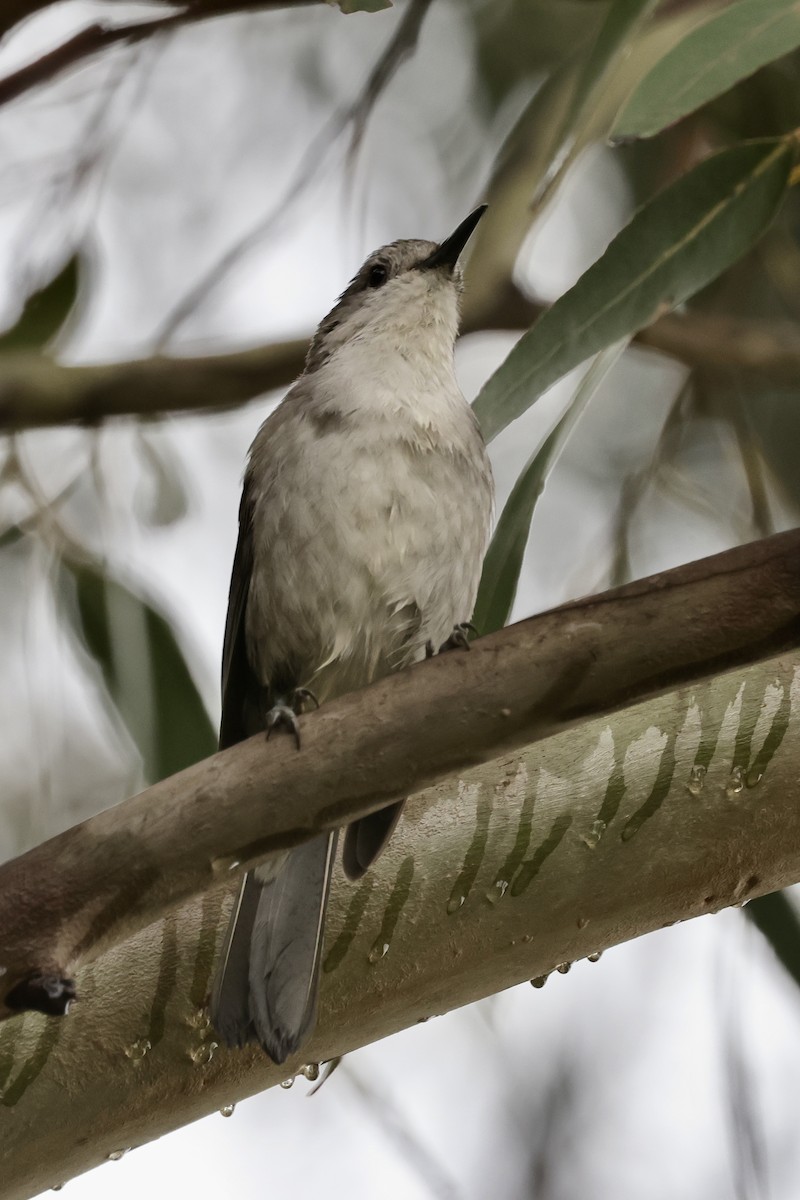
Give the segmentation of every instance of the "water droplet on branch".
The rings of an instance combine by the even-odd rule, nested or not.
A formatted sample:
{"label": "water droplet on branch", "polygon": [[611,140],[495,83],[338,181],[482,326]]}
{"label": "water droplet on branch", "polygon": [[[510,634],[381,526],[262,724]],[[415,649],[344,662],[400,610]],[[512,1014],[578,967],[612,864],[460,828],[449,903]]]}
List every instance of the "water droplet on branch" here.
{"label": "water droplet on branch", "polygon": [[737,796],[744,790],[745,783],[744,778],[744,769],[740,766],[736,766],[732,772],[726,790],[726,795],[730,798]]}
{"label": "water droplet on branch", "polygon": [[140,1038],[131,1044],[125,1047],[124,1052],[126,1056],[133,1061],[141,1061],[152,1048],[151,1042],[146,1038]]}
{"label": "water droplet on branch", "polygon": [[381,960],[388,952],[391,945],[387,942],[376,941],[367,955],[369,963],[374,964]]}
{"label": "water droplet on branch", "polygon": [[691,768],[687,785],[687,789],[694,797],[698,796],[702,793],[707,772],[707,768],[702,765],[696,765]]}
{"label": "water droplet on branch", "polygon": [[193,1049],[190,1053],[191,1060],[195,1065],[204,1067],[210,1063],[218,1046],[217,1042],[211,1041],[202,1044]]}

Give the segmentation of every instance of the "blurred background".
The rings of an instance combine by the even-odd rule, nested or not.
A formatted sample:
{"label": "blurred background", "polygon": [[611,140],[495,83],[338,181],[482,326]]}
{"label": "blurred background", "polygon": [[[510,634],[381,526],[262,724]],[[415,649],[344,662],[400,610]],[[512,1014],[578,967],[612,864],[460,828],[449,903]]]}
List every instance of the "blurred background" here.
{"label": "blurred background", "polygon": [[[369,251],[396,237],[442,238],[483,198],[492,203],[471,260],[457,368],[470,400],[538,310],[570,287],[644,199],[714,150],[744,138],[784,133],[800,124],[800,57],[783,58],[652,140],[610,148],[603,137],[634,75],[718,6],[703,0],[665,0],[609,80],[608,100],[585,117],[563,171],[547,183],[546,149],[577,59],[595,35],[607,6],[594,0],[399,0],[391,10],[347,16],[322,4],[219,17],[116,44],[4,102],[0,82],[0,317],[9,329],[0,354],[46,355],[42,385],[59,388],[59,365],[230,353],[307,338]],[[748,915],[733,910],[620,947],[535,991],[526,985],[352,1054],[314,1097],[303,1079],[182,1130],[67,1184],[73,1197],[163,1195],[175,1186],[195,1195],[445,1198],[800,1198],[800,992],[800,947],[790,902],[761,910],[760,925],[783,932],[783,966]],[[0,430],[0,859],[6,859],[215,749],[219,664],[242,470],[251,436],[282,394],[279,388],[221,410],[211,381],[180,415],[164,416],[144,393],[140,414],[94,424]],[[534,516],[512,618],[798,524],[800,407],[790,361],[746,373],[723,364],[728,318],[791,340],[800,302],[797,199],[792,196],[763,241],[683,311],[696,335],[691,348],[633,343],[601,385],[551,473]],[[19,25],[0,44],[1,78],[97,23],[152,19],[160,5],[52,4]],[[569,376],[491,445],[500,509],[524,464],[569,402],[578,380]],[[25,299],[51,282],[38,307]]]}

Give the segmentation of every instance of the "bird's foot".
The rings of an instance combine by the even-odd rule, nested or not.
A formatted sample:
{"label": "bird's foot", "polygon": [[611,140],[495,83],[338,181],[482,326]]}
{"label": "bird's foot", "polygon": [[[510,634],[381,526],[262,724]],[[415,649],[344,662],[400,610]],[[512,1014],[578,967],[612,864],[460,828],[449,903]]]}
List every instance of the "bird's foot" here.
{"label": "bird's foot", "polygon": [[301,746],[300,732],[297,717],[303,713],[306,704],[309,700],[318,708],[320,703],[310,688],[300,687],[295,689],[285,697],[280,697],[268,711],[266,715],[266,735],[269,740],[273,729],[282,729],[292,734],[298,750]]}
{"label": "bird's foot", "polygon": [[439,648],[440,653],[451,650],[458,649],[470,650],[469,635],[477,636],[478,631],[474,625],[470,622],[463,622],[455,625],[450,636]]}

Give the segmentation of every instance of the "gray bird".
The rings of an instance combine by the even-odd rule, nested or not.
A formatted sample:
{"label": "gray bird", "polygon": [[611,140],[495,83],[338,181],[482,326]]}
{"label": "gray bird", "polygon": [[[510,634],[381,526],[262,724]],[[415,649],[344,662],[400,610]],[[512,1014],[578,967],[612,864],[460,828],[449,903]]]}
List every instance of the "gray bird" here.
{"label": "gray bird", "polygon": [[[493,480],[482,434],[456,382],[453,358],[463,277],[457,260],[486,206],[473,212],[442,244],[406,239],[382,247],[369,257],[314,335],[303,374],[255,435],[245,473],[223,651],[221,749],[261,731],[284,726],[300,741],[296,718],[310,697],[320,702],[363,686],[444,646],[462,642],[475,600],[493,507]],[[327,900],[338,834],[317,837],[247,873],[234,908],[211,995],[211,1019],[225,1043],[235,1047],[256,1039],[277,1064],[298,1050],[314,1025]],[[399,818],[401,803],[350,824],[344,836],[343,867],[349,879],[361,876],[380,853]]]}

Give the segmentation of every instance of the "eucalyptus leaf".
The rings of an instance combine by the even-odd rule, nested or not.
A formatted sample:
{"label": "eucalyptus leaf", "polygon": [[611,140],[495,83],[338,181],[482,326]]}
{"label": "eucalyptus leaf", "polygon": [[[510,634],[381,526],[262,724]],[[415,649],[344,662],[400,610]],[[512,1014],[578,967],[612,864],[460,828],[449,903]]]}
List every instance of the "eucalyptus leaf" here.
{"label": "eucalyptus leaf", "polygon": [[800,985],[800,917],[793,903],[785,892],[775,892],[750,901],[744,911],[749,919],[760,931],[769,943],[782,965],[796,984]]}
{"label": "eucalyptus leaf", "polygon": [[790,140],[767,139],[740,144],[706,159],[643,206],[575,285],[554,303],[523,336],[480,392],[473,405],[487,440],[492,439],[533,404],[554,382],[599,350],[639,330],[707,285],[751,248],[774,218],[787,188],[796,150]]}
{"label": "eucalyptus leaf", "polygon": [[580,134],[586,115],[593,112],[605,80],[612,71],[637,28],[651,15],[660,0],[613,0],[604,21],[579,73],[570,104],[555,139],[556,148],[549,169],[536,192],[534,203],[541,206],[550,196],[586,141]]}
{"label": "eucalyptus leaf", "polygon": [[652,136],[722,93],[766,64],[788,53],[800,45],[800,0],[739,0],[712,15],[702,24],[691,31],[655,65],[639,84],[616,118],[611,137],[618,140]]}
{"label": "eucalyptus leaf", "polygon": [[169,622],[145,600],[92,564],[71,562],[68,569],[74,581],[77,601],[75,619],[87,649],[101,669],[106,688],[142,757],[145,776],[149,782],[158,781],[213,753],[217,747],[217,737]]}
{"label": "eucalyptus leaf", "polygon": [[360,11],[367,12],[377,12],[392,7],[393,0],[326,0],[329,4],[340,9],[342,13],[349,14]]}
{"label": "eucalyptus leaf", "polygon": [[16,323],[0,336],[0,353],[28,350],[38,350],[45,346],[60,330],[74,305],[78,289],[79,265],[77,256],[70,259],[58,274],[42,288],[29,296]]}
{"label": "eucalyptus leaf", "polygon": [[567,409],[533,454],[511,492],[498,523],[485,559],[473,620],[475,627],[483,634],[492,632],[506,625],[512,610],[534,510],[551,471],[591,398],[621,355],[630,340],[625,338],[597,355],[578,387]]}

